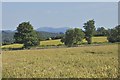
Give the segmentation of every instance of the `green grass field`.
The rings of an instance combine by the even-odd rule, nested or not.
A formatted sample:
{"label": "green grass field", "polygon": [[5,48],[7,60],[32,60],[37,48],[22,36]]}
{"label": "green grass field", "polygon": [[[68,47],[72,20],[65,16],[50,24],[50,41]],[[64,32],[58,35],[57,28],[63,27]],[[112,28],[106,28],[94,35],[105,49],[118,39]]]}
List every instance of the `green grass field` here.
{"label": "green grass field", "polygon": [[2,56],[3,71],[2,76],[4,78],[39,78],[37,77],[46,78],[64,78],[68,77],[83,78],[116,78],[118,74],[117,75],[118,65],[118,45],[116,44],[112,44],[108,45],[90,46],[89,46],[67,48],[47,49],[33,50],[23,50],[7,51],[3,51]]}
{"label": "green grass field", "polygon": [[[42,41],[41,40],[40,45],[46,46],[47,45],[58,45],[63,44],[60,40],[60,39],[56,40],[52,40]],[[108,42],[107,39],[107,37],[94,37],[92,38],[93,42],[92,40],[93,44],[95,42],[99,43],[99,42],[103,43],[104,42]],[[1,47],[3,48],[20,48],[24,45],[22,44],[12,44],[10,45],[5,45]],[[87,42],[84,38],[83,43]]]}

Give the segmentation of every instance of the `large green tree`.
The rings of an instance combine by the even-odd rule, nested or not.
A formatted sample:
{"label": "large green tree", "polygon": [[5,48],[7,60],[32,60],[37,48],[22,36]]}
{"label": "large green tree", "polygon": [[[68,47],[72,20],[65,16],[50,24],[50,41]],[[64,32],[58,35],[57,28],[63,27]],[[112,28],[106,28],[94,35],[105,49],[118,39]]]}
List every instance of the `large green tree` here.
{"label": "large green tree", "polygon": [[39,41],[37,33],[34,31],[33,26],[29,23],[31,22],[24,22],[18,25],[20,26],[17,27],[17,31],[14,36],[15,40],[16,43],[20,43],[24,44],[24,48],[30,48],[31,46],[35,46],[39,45]]}
{"label": "large green tree", "polygon": [[85,30],[85,37],[89,45],[90,44],[92,43],[92,37],[95,31],[95,21],[94,20],[91,20],[87,21],[85,24],[84,22],[84,26],[83,26]]}
{"label": "large green tree", "polygon": [[64,42],[64,44],[70,47],[71,46],[79,44],[77,43],[81,41],[82,41],[83,37],[84,39],[84,34],[82,30],[78,28],[74,28],[76,29],[68,29],[66,32],[64,38],[60,41]]}

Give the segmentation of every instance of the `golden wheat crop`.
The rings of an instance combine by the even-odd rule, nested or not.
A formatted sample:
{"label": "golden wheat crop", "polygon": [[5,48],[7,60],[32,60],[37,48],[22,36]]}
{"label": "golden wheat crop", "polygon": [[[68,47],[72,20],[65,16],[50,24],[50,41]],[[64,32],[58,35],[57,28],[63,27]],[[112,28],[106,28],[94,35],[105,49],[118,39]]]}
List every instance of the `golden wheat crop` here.
{"label": "golden wheat crop", "polygon": [[69,77],[82,78],[115,78],[117,77],[118,63],[118,48],[117,44],[112,44],[110,45],[91,46],[76,47],[68,48],[46,49],[34,50],[23,50],[7,51],[3,51],[2,53],[3,73],[3,78],[39,78],[37,77],[46,78],[65,78]]}

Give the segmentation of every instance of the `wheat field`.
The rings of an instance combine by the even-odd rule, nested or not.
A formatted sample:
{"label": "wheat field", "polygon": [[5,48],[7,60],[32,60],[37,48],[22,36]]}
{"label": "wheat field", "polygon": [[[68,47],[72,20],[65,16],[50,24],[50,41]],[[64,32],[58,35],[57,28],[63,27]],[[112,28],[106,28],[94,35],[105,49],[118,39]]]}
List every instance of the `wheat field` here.
{"label": "wheat field", "polygon": [[68,48],[44,49],[36,50],[23,50],[7,51],[3,51],[2,54],[3,73],[2,77],[5,78],[71,78],[69,77],[74,78],[116,78],[118,74],[118,45],[116,44],[111,44],[107,45],[91,46],[76,47]]}

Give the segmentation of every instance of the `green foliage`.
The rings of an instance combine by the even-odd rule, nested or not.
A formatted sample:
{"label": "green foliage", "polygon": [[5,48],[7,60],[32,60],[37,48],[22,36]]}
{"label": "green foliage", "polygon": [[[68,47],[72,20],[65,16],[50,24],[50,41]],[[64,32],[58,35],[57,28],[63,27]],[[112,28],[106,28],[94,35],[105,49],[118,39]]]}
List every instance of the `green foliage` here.
{"label": "green foliage", "polygon": [[36,31],[36,33],[38,37],[39,41],[44,41],[45,39],[40,32]]}
{"label": "green foliage", "polygon": [[115,28],[111,29],[109,29],[109,34],[107,38],[109,42],[120,42],[120,25],[116,26]]}
{"label": "green foliage", "polygon": [[31,46],[35,46],[39,45],[39,41],[37,33],[33,30],[33,26],[28,22],[24,22],[18,25],[20,26],[17,27],[17,31],[14,36],[16,44],[17,43],[25,44],[24,45],[25,48],[30,48]]}
{"label": "green foliage", "polygon": [[40,40],[40,41],[49,40],[51,37],[52,40],[61,39],[64,35],[64,33],[54,33],[41,31],[37,31],[38,36]]}
{"label": "green foliage", "polygon": [[[11,44],[15,42],[14,37],[15,32],[13,31],[7,30],[3,30],[2,33],[2,45],[6,45]],[[41,31],[39,32],[40,31],[36,31],[39,39],[41,41],[43,41],[51,37],[52,39],[55,38],[55,39],[59,39],[65,34],[58,33],[54,33]]]}
{"label": "green foliage", "polygon": [[7,31],[2,31],[2,45],[8,45],[14,43],[14,38],[13,40],[14,32],[6,30]]}
{"label": "green foliage", "polygon": [[84,34],[82,30],[78,28],[74,28],[76,29],[70,29],[66,31],[65,36],[65,37],[61,39],[61,42],[64,42],[65,44],[66,45],[70,47],[70,46],[77,45],[78,42],[82,41],[83,37],[84,39]]}
{"label": "green foliage", "polygon": [[98,28],[97,29],[95,35],[96,36],[107,36],[108,34],[108,29],[107,31],[104,27],[100,27]]}
{"label": "green foliage", "polygon": [[74,42],[74,30],[72,29],[70,29],[66,31],[65,36],[65,42],[64,40],[65,45],[70,46],[72,46]]}
{"label": "green foliage", "polygon": [[65,42],[65,36],[63,36],[60,41],[63,43]]}
{"label": "green foliage", "polygon": [[86,21],[88,22],[83,24],[85,25],[83,26],[85,30],[85,37],[89,45],[90,44],[92,43],[92,37],[95,31],[95,24],[94,26],[95,22],[94,20],[88,20],[90,21]]}
{"label": "green foliage", "polygon": [[62,33],[58,33],[60,34],[53,37],[50,38],[53,40],[62,39],[64,37],[64,33],[61,34]]}
{"label": "green foliage", "polygon": [[75,28],[74,31],[74,37],[75,41],[74,44],[76,44],[81,41],[83,40],[84,36],[84,34],[82,30],[77,28]]}

